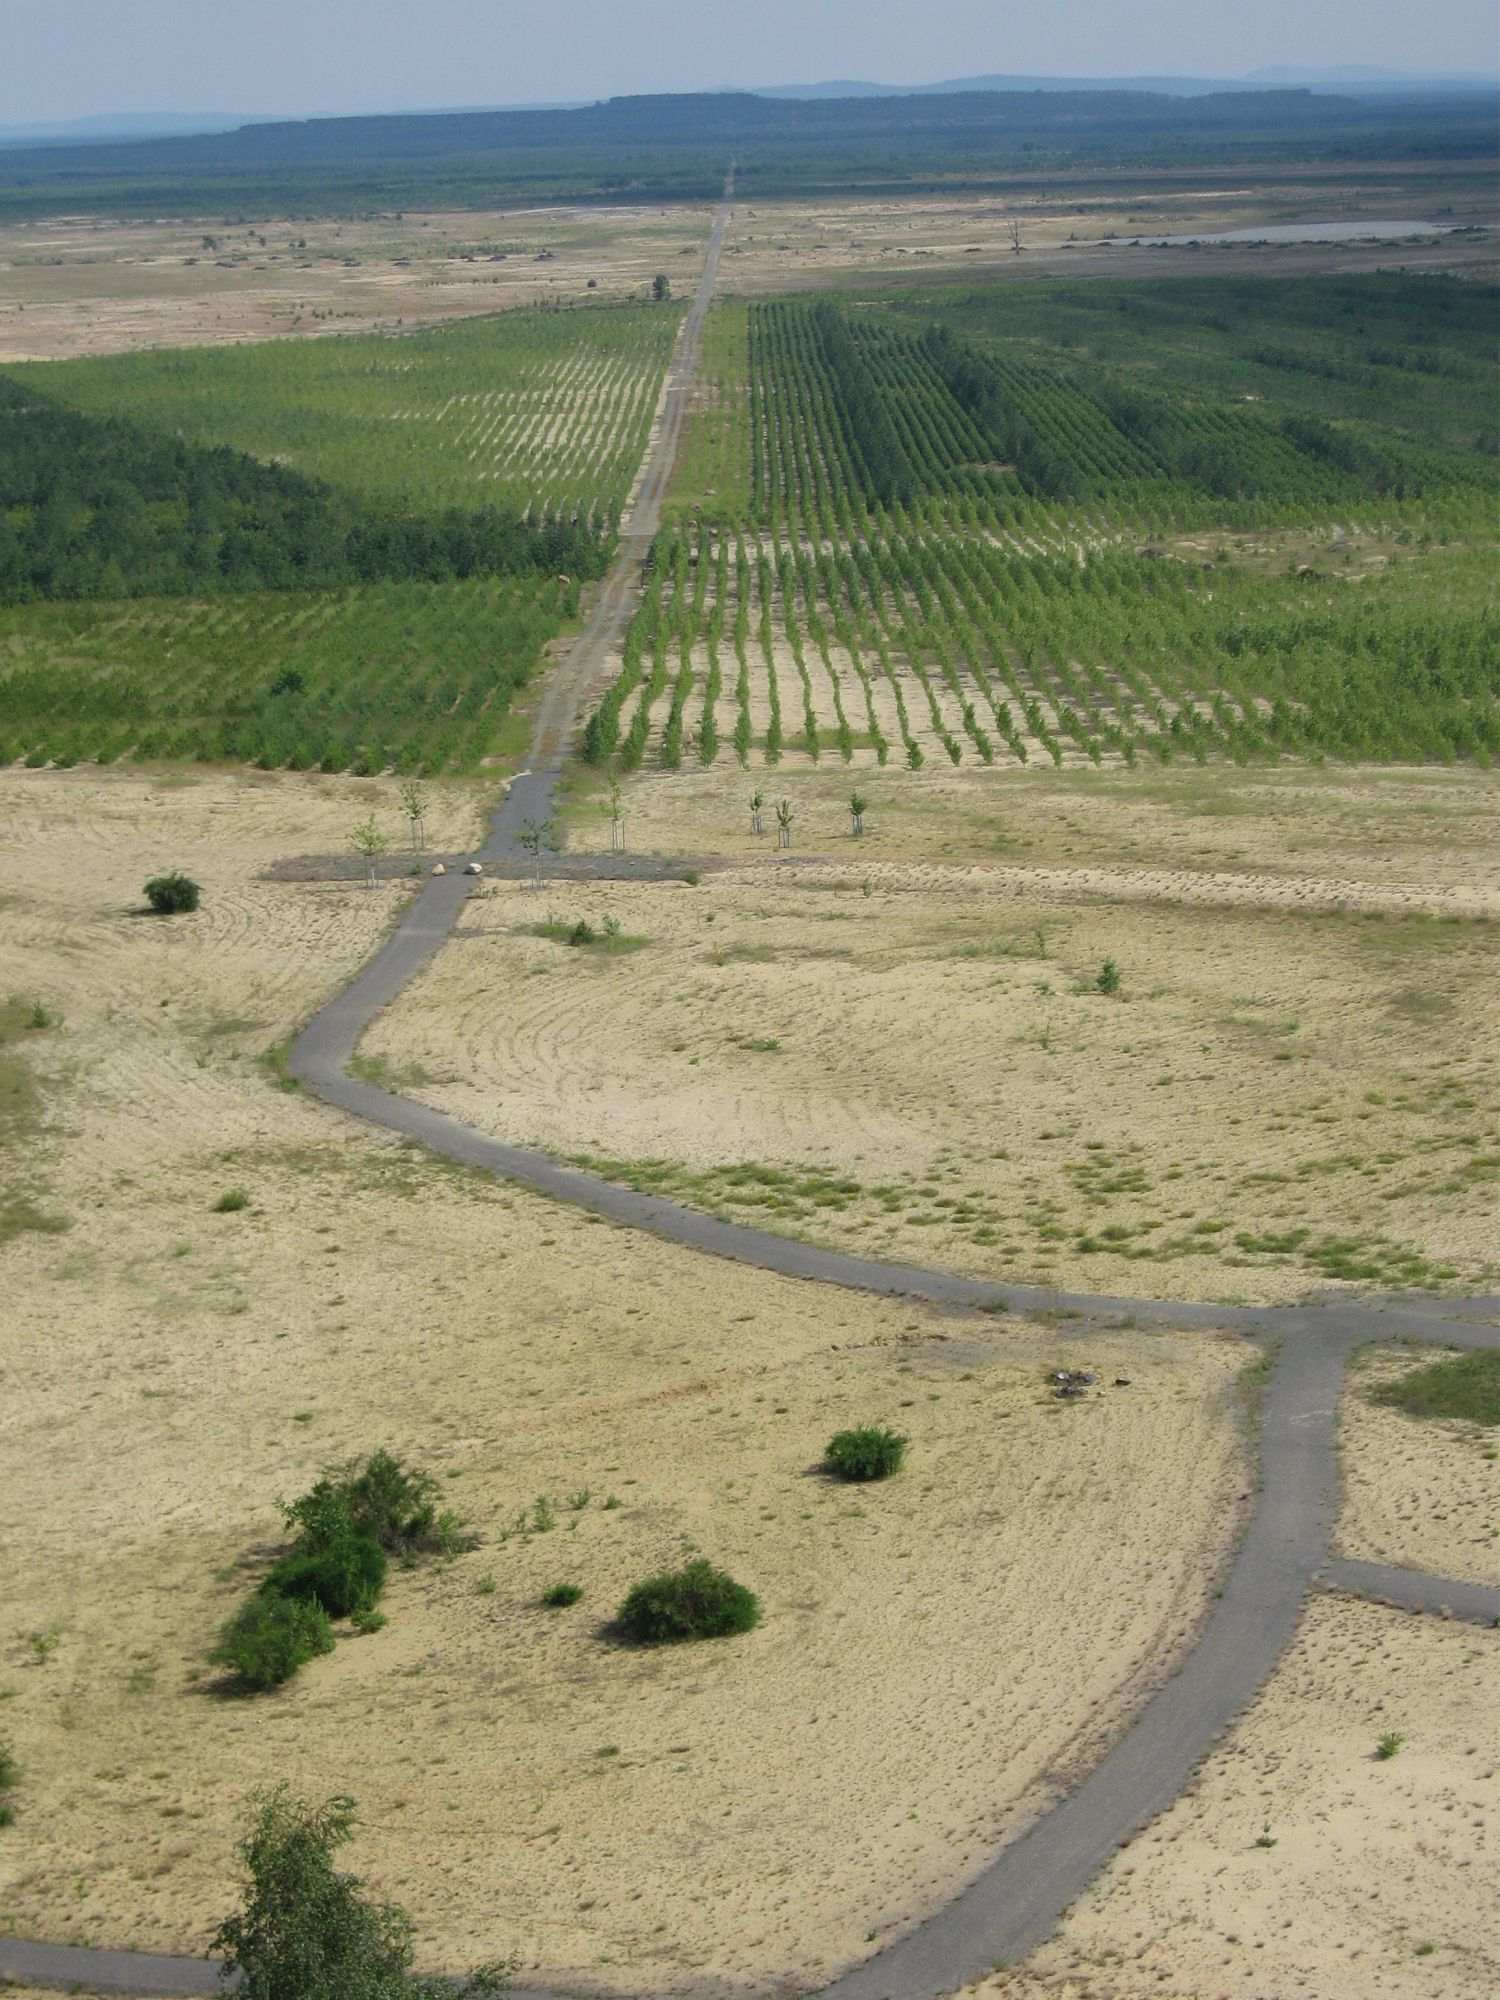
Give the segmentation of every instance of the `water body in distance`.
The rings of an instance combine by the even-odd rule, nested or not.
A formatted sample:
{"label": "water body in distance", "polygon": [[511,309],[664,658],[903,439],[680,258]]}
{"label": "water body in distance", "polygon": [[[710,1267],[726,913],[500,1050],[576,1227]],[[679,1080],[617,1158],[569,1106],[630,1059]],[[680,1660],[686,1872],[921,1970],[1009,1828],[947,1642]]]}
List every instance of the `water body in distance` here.
{"label": "water body in distance", "polygon": [[1271,224],[1213,233],[1152,235],[1110,240],[1144,247],[1263,243],[1325,243],[1364,240],[1387,240],[1435,236],[1445,232],[1437,225],[1421,220],[1383,220],[1375,221],[1319,222]]}

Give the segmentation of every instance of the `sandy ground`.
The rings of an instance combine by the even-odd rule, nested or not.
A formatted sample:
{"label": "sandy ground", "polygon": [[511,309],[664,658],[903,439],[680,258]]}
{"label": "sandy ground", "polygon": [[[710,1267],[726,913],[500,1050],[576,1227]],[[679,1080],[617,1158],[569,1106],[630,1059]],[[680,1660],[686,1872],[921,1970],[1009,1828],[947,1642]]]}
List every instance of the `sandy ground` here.
{"label": "sandy ground", "polygon": [[[263,880],[269,863],[330,849],[390,788],[350,780],[70,772],[0,773],[0,985],[56,1017],[23,1046],[42,1087],[45,1122],[8,1160],[63,1229],[12,1237],[0,1321],[0,1723],[22,1769],[14,1826],[0,1836],[0,1918],[22,1935],[153,1948],[200,1949],[233,1898],[233,1840],[252,1786],[287,1774],[310,1793],[354,1792],[366,1819],[352,1863],[417,1914],[423,1959],[453,1966],[514,1949],[536,1973],[658,1994],[710,1980],[747,1993],[822,1975],[943,1900],[1081,1769],[1190,1639],[1237,1528],[1248,1484],[1237,1404],[1243,1343],[932,1314],[711,1263],[452,1170],[281,1089],[259,1060],[376,942],[406,887]],[[278,1695],[227,1700],[204,1662],[208,1642],[277,1546],[276,1497],[301,1490],[329,1460],[385,1443],[436,1469],[483,1541],[455,1562],[394,1574],[378,1635],[350,1637]],[[631,1580],[698,1550],[760,1591],[764,1623],[742,1640],[657,1657],[619,1650],[601,1630]],[[908,1469],[889,1486],[856,1494],[814,1470],[831,1430],[870,1417],[892,1420],[912,1439]],[[157,921],[133,913],[144,876],[174,863],[205,885],[198,917]],[[1075,1408],[1047,1396],[1043,1371],[1075,1358],[1132,1383]],[[471,793],[435,796],[428,832],[458,844],[472,825]],[[578,1608],[544,1613],[538,1593],[564,1579],[586,1590]],[[214,1212],[228,1188],[249,1196],[239,1213]]]}
{"label": "sandy ground", "polygon": [[[973,2000],[1209,2000],[1293,2000],[1488,2000],[1500,1987],[1500,1952],[1492,1920],[1500,1885],[1494,1830],[1500,1733],[1500,1634],[1328,1598],[1312,1602],[1279,1672],[1202,1768],[1191,1789],[1104,1873],[1026,1968],[967,1989]],[[1378,1762],[1372,1751],[1386,1729],[1407,1739],[1397,1758]]]}
{"label": "sandy ground", "polygon": [[[1475,773],[1295,771],[1137,777],[921,773],[860,782],[871,806],[856,853],[842,774],[790,775],[795,865],[776,865],[771,799],[759,840],[749,835],[748,778],[718,773],[639,778],[624,801],[627,845],[701,860],[701,882],[493,884],[469,908],[457,938],[367,1037],[364,1051],[411,1091],[505,1136],[611,1162],[692,1202],[882,1254],[976,1272],[1147,1296],[1288,1300],[1335,1284],[1482,1286],[1492,1262],[1497,1100],[1492,1036],[1496,898],[1494,779]],[[633,951],[584,953],[533,931],[543,918],[618,922]],[[605,846],[604,808],[582,797],[568,818],[573,846]],[[1124,995],[1113,1002],[1093,988],[1106,956],[1120,967]]]}
{"label": "sandy ground", "polygon": [[[210,220],[123,221],[82,216],[0,226],[0,361],[389,328],[556,299],[642,295],[659,270],[674,280],[701,251],[711,211],[691,205],[427,212],[353,220],[272,219],[249,227]],[[1145,174],[1126,192],[1116,176],[1063,202],[1044,189],[1015,196],[737,204],[720,274],[725,292],[754,293],[854,283],[920,283],[946,277],[1153,276],[1209,269],[1279,275],[1330,269],[1489,269],[1497,257],[1489,166],[1380,164],[1335,173],[1271,174],[1258,185],[1192,184]],[[1430,219],[1485,232],[1426,244],[1323,245],[1200,252],[1105,244],[1109,232],[1219,230],[1261,222],[1345,217]],[[1011,219],[1022,222],[1023,251],[1011,249]]]}
{"label": "sandy ground", "polygon": [[[963,274],[982,282],[1043,276],[1147,277],[1205,272],[1286,275],[1332,269],[1491,267],[1497,256],[1491,167],[1441,163],[1434,172],[1402,163],[1362,164],[1355,172],[1274,170],[1255,183],[1224,177],[1194,185],[1185,175],[1080,175],[1064,199],[1046,185],[1005,197],[943,197],[737,203],[722,265],[722,289],[739,294],[797,290],[842,283],[917,283]],[[1431,220],[1449,228],[1478,227],[1485,234],[1425,244],[1364,243],[1189,250],[1128,244],[1135,234],[1191,235],[1277,222]],[[1014,250],[1011,223],[1020,225],[1022,249]]]}
{"label": "sandy ground", "polygon": [[689,206],[417,213],[360,220],[275,220],[248,227],[186,221],[130,222],[81,217],[0,226],[0,362],[122,351],[151,346],[214,345],[257,339],[370,331],[559,300],[643,295],[662,270],[681,292],[696,278],[711,217],[709,209]]}
{"label": "sandy ground", "polygon": [[1359,1354],[1347,1377],[1339,1417],[1344,1500],[1335,1545],[1344,1557],[1387,1563],[1500,1587],[1500,1480],[1494,1431],[1463,1421],[1415,1418],[1398,1409],[1370,1402],[1370,1390],[1441,1357],[1442,1349],[1375,1348]]}

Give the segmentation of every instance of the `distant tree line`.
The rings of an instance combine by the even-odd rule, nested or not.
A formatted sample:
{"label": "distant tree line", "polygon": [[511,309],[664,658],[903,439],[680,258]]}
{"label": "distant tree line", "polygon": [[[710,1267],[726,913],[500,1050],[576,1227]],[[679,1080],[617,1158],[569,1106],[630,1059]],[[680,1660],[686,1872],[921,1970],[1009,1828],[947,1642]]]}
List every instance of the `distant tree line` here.
{"label": "distant tree line", "polygon": [[227,448],[190,445],[119,420],[89,416],[61,407],[0,374],[0,602],[187,593],[222,589],[327,587],[385,579],[449,580],[532,571],[584,577],[602,574],[608,555],[607,541],[584,524],[557,520],[533,524],[506,510],[413,512],[356,500],[291,470]]}

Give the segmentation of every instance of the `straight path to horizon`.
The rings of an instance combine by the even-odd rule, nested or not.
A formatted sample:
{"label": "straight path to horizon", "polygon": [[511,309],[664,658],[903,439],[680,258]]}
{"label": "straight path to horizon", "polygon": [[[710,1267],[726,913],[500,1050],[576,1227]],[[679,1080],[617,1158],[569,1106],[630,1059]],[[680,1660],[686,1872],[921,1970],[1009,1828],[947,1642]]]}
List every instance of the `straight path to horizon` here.
{"label": "straight path to horizon", "polygon": [[[802,1280],[972,1309],[1069,1310],[1096,1321],[1128,1319],[1147,1338],[1195,1328],[1228,1328],[1274,1345],[1260,1416],[1260,1475],[1253,1514],[1218,1601],[1182,1667],[1150,1698],[1102,1762],[940,1911],[823,1990],[825,2000],[937,2000],[1036,1947],[1115,1850],[1169,1804],[1220,1733],[1260,1690],[1292,1634],[1310,1589],[1334,1587],[1406,1607],[1493,1624],[1500,1622],[1500,1591],[1380,1565],[1334,1560],[1329,1552],[1339,1486],[1334,1416],[1348,1358],[1361,1343],[1394,1339],[1500,1349],[1500,1297],[1336,1302],[1291,1308],[1223,1307],[1059,1292],[862,1259],[717,1218],[569,1167],[541,1152],[509,1144],[409,1099],[354,1080],[347,1071],[361,1033],[446,940],[474,883],[459,873],[429,880],[392,937],[354,982],[310,1022],[290,1051],[290,1069],[316,1094],[345,1113],[417,1139],[432,1150],[689,1249]],[[516,837],[526,819],[547,819],[582,695],[629,616],[680,440],[732,196],[732,175],[665,386],[662,415],[615,561],[587,624],[538,701],[529,769],[510,784],[480,855],[508,863],[525,860]],[[220,1971],[211,1961],[0,1940],[0,1976],[108,1993],[171,1996],[218,1991]],[[512,2000],[565,2000],[530,1988]]]}

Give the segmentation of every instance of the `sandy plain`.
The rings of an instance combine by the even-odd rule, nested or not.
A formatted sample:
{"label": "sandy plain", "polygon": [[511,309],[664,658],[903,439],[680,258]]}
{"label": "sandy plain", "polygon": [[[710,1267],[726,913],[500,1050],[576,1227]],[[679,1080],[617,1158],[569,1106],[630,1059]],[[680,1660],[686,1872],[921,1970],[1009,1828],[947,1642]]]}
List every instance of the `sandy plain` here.
{"label": "sandy plain", "polygon": [[1371,1392],[1432,1361],[1442,1351],[1376,1347],[1356,1355],[1345,1382],[1340,1411],[1340,1447],[1343,1482],[1343,1503],[1334,1546],[1345,1557],[1405,1567],[1500,1587],[1500,1480],[1494,1431],[1467,1421],[1418,1418],[1371,1400]]}
{"label": "sandy plain", "polygon": [[[130,222],[88,215],[0,225],[0,362],[172,346],[389,329],[541,302],[642,295],[657,272],[695,274],[711,214],[705,205],[522,208],[230,223],[216,217]],[[1373,163],[1350,175],[1309,172],[1249,184],[1140,177],[1138,185],[1084,178],[1066,200],[1041,185],[1005,198],[928,197],[736,204],[720,274],[721,290],[748,293],[866,283],[919,284],[935,277],[1156,276],[1204,270],[1285,273],[1386,268],[1486,270],[1496,265],[1496,221],[1488,165]],[[1467,232],[1426,243],[1323,244],[1203,251],[1128,246],[1123,239],[1140,229],[1176,233],[1345,217],[1426,219]],[[1021,220],[1024,251],[1012,250],[1010,224]]]}
{"label": "sandy plain", "polygon": [[[884,199],[760,202],[744,194],[737,204],[726,244],[720,285],[728,292],[786,291],[860,282],[909,285],[966,273],[980,282],[1047,276],[1153,277],[1201,272],[1285,275],[1322,270],[1473,268],[1494,265],[1497,249],[1492,171],[1446,161],[1432,170],[1392,161],[1339,170],[1275,170],[1253,181],[1176,174],[1078,174],[1063,195],[1041,178],[1002,196],[925,195]],[[1348,243],[1157,247],[1129,239],[1152,234],[1188,235],[1303,221],[1379,221],[1430,220],[1445,230],[1475,231],[1426,243],[1397,239]],[[1015,250],[1012,225],[1019,226],[1022,248]]]}
{"label": "sandy plain", "polygon": [[[0,1837],[0,1923],[50,1940],[200,1950],[234,1895],[233,1843],[251,1787],[290,1773],[309,1793],[354,1792],[366,1818],[352,1863],[417,1914],[422,1959],[452,1966],[515,1950],[534,1973],[656,1994],[707,1981],[748,1992],[821,1976],[941,1901],[1084,1767],[1181,1653],[1204,1613],[1248,1497],[1237,1341],[950,1315],[800,1286],[678,1252],[430,1160],[278,1086],[273,1051],[379,940],[409,885],[266,878],[290,857],[336,851],[347,826],[398,807],[380,781],[83,771],[0,772],[0,989],[50,1017],[4,1049],[36,1078],[41,1115],[5,1164],[49,1223],[10,1234],[0,1335],[0,1726],[21,1767],[14,1825]],[[227,1699],[204,1660],[212,1635],[279,1545],[275,1506],[331,1461],[383,1442],[435,1469],[482,1544],[453,1562],[394,1574],[382,1632],[353,1638],[263,1701]],[[636,1576],[701,1549],[760,1590],[765,1621],[744,1640],[657,1657],[613,1647],[600,1628]],[[823,1440],[844,1421],[892,1420],[913,1440],[908,1470],[886,1488],[855,1494],[815,1471]],[[177,863],[205,886],[198,917],[155,921],[136,912],[144,876]],[[1106,1392],[1076,1408],[1048,1396],[1044,1370],[1075,1358],[1099,1370]],[[433,801],[432,839],[459,847],[473,831],[475,794],[457,786]],[[579,1607],[545,1613],[538,1594],[561,1579],[584,1585]],[[227,1189],[249,1197],[238,1213],[214,1212]]]}
{"label": "sandy plain", "polygon": [[0,362],[115,352],[154,346],[217,345],[259,339],[387,330],[522,305],[644,295],[660,270],[683,292],[696,280],[711,214],[705,207],[538,209],[417,213],[361,219],[277,219],[249,225],[209,219],[132,222],[85,216],[0,225]]}
{"label": "sandy plain", "polygon": [[[1021,1968],[966,1990],[973,2000],[1257,2000],[1266,1995],[1344,2000],[1485,2000],[1500,1987],[1500,1954],[1491,1920],[1500,1884],[1493,1826],[1500,1783],[1500,1634],[1326,1596],[1310,1603],[1291,1649],[1258,1700],[1233,1727],[1180,1800],[1114,1861],[1073,1909],[1058,1934]],[[1389,1729],[1406,1738],[1396,1758],[1377,1760],[1375,1743]]]}
{"label": "sandy plain", "polygon": [[[1491,1272],[1500,1108],[1491,1025],[1496,987],[1495,783],[1487,774],[1297,769],[1152,775],[971,772],[859,776],[869,806],[862,840],[851,838],[846,773],[787,774],[765,801],[762,836],[751,836],[747,801],[759,774],[684,773],[631,780],[624,802],[627,847],[678,858],[700,881],[493,883],[469,906],[455,939],[367,1035],[362,1053],[403,1088],[502,1136],[612,1165],[608,1170],[707,1207],[897,1259],[1096,1292],[1278,1302],[1338,1287],[1485,1289]],[[570,846],[595,853],[608,844],[603,796],[580,791],[565,818]],[[546,922],[620,924],[625,950],[576,950],[537,929]],[[793,850],[778,861],[772,803],[784,790],[794,804]],[[1121,970],[1122,996],[1109,1000],[1094,984],[1107,957]]]}

